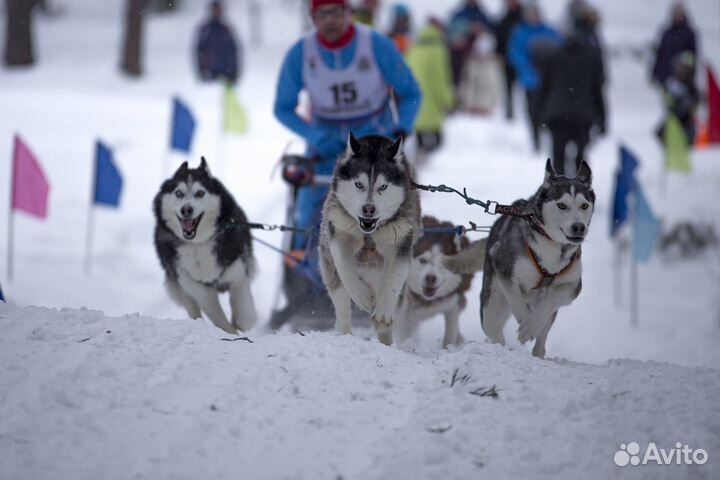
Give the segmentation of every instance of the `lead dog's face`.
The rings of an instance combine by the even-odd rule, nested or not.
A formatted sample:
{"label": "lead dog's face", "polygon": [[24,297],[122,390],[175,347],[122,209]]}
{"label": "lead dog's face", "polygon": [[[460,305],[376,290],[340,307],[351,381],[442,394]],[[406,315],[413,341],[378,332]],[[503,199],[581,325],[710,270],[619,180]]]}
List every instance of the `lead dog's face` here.
{"label": "lead dog's face", "polygon": [[203,157],[200,166],[196,169],[188,169],[187,162],[183,163],[173,176],[163,184],[160,196],[160,206],[161,218],[167,228],[173,232],[177,237],[187,242],[200,243],[209,239],[214,233],[216,220],[220,213],[221,198],[212,191],[211,178],[209,169]]}
{"label": "lead dog's face", "polygon": [[356,219],[359,230],[366,235],[370,235],[386,222],[392,219],[406,198],[406,174],[404,158],[401,147],[402,141],[399,139],[395,141],[379,136],[370,136],[357,139],[350,134],[346,151],[339,161],[335,174],[332,187],[340,203],[349,215]]}
{"label": "lead dog's face", "polygon": [[546,233],[558,243],[580,245],[585,239],[588,232],[594,208],[595,196],[591,186],[592,175],[589,167],[584,161],[574,179],[556,175],[549,160],[546,167],[545,180],[540,190],[542,220]]}

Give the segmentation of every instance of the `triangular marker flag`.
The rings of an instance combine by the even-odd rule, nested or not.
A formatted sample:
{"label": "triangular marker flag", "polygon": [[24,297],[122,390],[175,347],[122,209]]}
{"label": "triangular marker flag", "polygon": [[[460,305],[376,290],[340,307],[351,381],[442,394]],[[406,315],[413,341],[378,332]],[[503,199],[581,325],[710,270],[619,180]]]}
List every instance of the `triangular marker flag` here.
{"label": "triangular marker flag", "polygon": [[635,182],[633,191],[635,199],[635,205],[633,217],[633,225],[632,246],[633,258],[639,262],[644,262],[649,259],[657,244],[661,233],[661,226],[659,220],[655,217],[647,200],[644,195],[639,183]]}
{"label": "triangular marker flag", "polygon": [[224,131],[231,133],[236,133],[241,134],[247,132],[247,116],[245,111],[239,102],[232,86],[230,83],[226,83],[224,89]]}
{"label": "triangular marker flag", "polygon": [[18,210],[43,218],[47,217],[49,190],[49,184],[41,167],[35,156],[17,134],[14,147],[12,196],[11,209]]}
{"label": "triangular marker flag", "polygon": [[691,172],[689,143],[686,134],[677,118],[674,114],[669,114],[665,126],[663,134],[665,146],[666,162],[666,168],[669,170],[674,170],[686,173]]}
{"label": "triangular marker flag", "polygon": [[171,149],[189,152],[192,142],[195,126],[195,121],[191,111],[178,97],[173,98],[173,109],[171,131]]}
{"label": "triangular marker flag", "polygon": [[94,197],[94,203],[112,206],[118,206],[123,182],[122,177],[113,160],[113,152],[100,141],[96,141]]}

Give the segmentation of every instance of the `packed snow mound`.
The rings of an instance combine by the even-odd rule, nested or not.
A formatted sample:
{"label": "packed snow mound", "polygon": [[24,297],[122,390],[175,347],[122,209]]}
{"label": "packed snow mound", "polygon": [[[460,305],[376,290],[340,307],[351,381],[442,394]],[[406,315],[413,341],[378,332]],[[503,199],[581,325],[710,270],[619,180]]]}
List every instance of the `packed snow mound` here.
{"label": "packed snow mound", "polygon": [[[523,351],[472,342],[452,351],[386,347],[373,339],[327,332],[249,333],[247,338],[232,337],[201,321],[148,318],[136,315],[112,318],[97,311],[0,305],[0,478],[65,479],[213,478],[218,479],[307,479],[578,478],[718,478],[720,468],[720,369],[681,367],[663,363],[616,360],[601,366],[552,359],[539,361]],[[613,456],[631,441],[644,448],[651,442],[668,451],[678,442],[709,453],[705,465],[662,465],[616,466]]]}

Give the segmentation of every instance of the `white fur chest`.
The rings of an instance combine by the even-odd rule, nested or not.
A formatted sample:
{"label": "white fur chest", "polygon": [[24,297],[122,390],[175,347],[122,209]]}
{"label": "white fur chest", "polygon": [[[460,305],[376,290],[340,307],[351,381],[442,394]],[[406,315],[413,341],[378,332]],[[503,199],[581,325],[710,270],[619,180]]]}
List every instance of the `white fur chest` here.
{"label": "white fur chest", "polygon": [[452,294],[441,299],[429,302],[422,302],[410,297],[406,313],[408,317],[416,321],[422,321],[447,312],[454,309],[459,309],[459,303],[460,299],[458,294]]}
{"label": "white fur chest", "polygon": [[212,283],[218,280],[223,271],[217,261],[214,251],[214,242],[207,241],[199,244],[184,244],[178,248],[178,268],[186,273],[195,281],[206,283]]}

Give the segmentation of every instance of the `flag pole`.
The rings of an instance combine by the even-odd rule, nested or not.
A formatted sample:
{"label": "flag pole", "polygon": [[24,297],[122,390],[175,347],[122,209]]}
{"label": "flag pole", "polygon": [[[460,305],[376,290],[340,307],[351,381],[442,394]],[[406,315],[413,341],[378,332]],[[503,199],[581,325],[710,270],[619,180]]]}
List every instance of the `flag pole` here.
{"label": "flag pole", "polygon": [[[630,282],[630,295],[631,325],[635,330],[639,324],[639,289],[638,266],[637,258],[635,258],[634,250],[631,251]],[[637,193],[633,195],[634,208],[632,209],[633,215],[637,215]],[[634,239],[637,233],[633,227],[631,234],[631,249],[634,244]],[[631,217],[633,221],[635,220]]]}
{"label": "flag pole", "polygon": [[94,210],[92,202],[89,207],[88,212],[86,226],[86,236],[85,253],[84,270],[86,274],[90,273],[92,265],[92,245],[93,241],[94,219]]}
{"label": "flag pole", "polygon": [[86,236],[84,262],[84,272],[89,275],[92,264],[92,247],[94,223],[94,202],[96,194],[97,184],[97,163],[98,159],[97,144],[96,147],[95,157],[93,160],[93,164],[91,178],[91,192],[89,205],[86,224]]}
{"label": "flag pole", "polygon": [[16,133],[14,141],[11,170],[10,207],[8,217],[8,232],[7,255],[7,275],[8,281],[12,281],[13,277],[13,264],[14,250],[13,246],[14,234],[14,213],[13,202],[15,195],[14,188],[15,190],[15,174],[17,151],[18,137]]}
{"label": "flag pole", "polygon": [[622,265],[622,255],[619,235],[615,240],[614,245],[615,266],[614,270],[615,276],[615,286],[614,293],[615,307],[618,308],[622,307],[622,271],[621,273]]}
{"label": "flag pole", "polygon": [[11,206],[9,214],[8,225],[8,235],[7,258],[7,275],[8,281],[12,281],[13,277],[13,257],[14,219],[14,212],[12,206]]}

